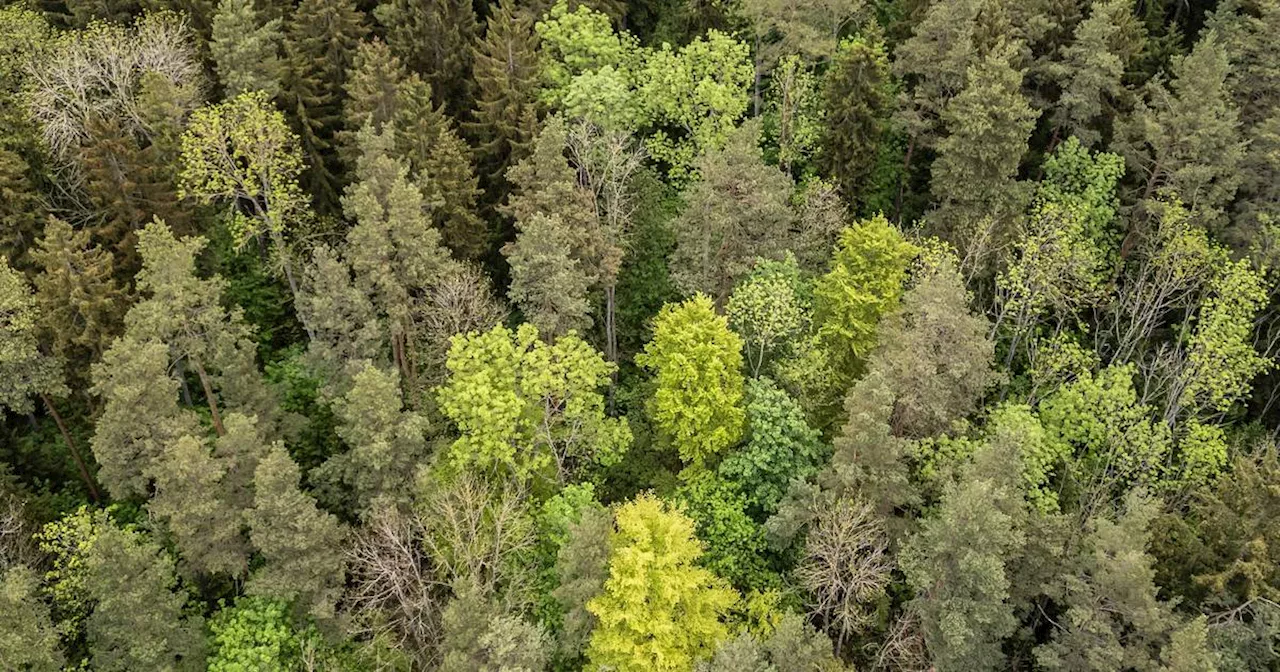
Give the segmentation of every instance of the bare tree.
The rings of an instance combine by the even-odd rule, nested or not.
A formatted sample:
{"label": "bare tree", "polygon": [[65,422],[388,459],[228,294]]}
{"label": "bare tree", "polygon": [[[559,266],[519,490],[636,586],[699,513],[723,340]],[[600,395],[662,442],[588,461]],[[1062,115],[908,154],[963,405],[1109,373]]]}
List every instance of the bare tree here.
{"label": "bare tree", "polygon": [[887,552],[888,539],[882,523],[868,505],[848,498],[842,498],[832,506],[822,510],[807,537],[803,556],[796,570],[796,577],[810,594],[809,613],[823,623],[835,642],[837,655],[851,636],[869,626],[873,619],[872,605],[883,593],[890,580],[893,563]]}

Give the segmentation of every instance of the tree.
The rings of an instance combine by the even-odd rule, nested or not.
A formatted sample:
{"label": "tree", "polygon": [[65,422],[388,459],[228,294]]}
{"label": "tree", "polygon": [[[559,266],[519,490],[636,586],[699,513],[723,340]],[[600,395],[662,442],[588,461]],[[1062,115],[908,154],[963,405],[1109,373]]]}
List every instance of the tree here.
{"label": "tree", "polygon": [[769,378],[754,378],[746,383],[746,429],[744,445],[724,456],[717,467],[718,478],[734,485],[744,496],[747,509],[757,520],[762,520],[775,513],[791,481],[797,479],[806,480],[816,474],[827,452],[819,432],[809,426],[802,408],[789,394]]}
{"label": "tree", "polygon": [[342,92],[359,44],[367,32],[364,15],[352,0],[305,0],[294,9],[284,30],[285,74],[282,105],[292,116],[307,163],[301,178],[318,211],[326,214],[336,211],[342,182],[340,161],[333,144],[337,133],[342,130]]}
{"label": "tree", "polygon": [[601,389],[607,383],[615,365],[604,361],[592,347],[571,332],[550,344],[539,340],[537,328],[523,324],[515,333],[500,325],[485,333],[456,335],[448,358],[449,381],[437,391],[441,412],[458,426],[461,435],[442,456],[452,470],[475,469],[483,473],[510,473],[523,480],[538,476],[561,486],[590,469],[616,464],[631,444],[631,433],[625,419],[606,417]]}
{"label": "tree", "polygon": [[744,412],[740,405],[743,394],[741,341],[728,327],[726,319],[715,314],[711,300],[703,294],[677,305],[667,304],[655,319],[653,339],[636,358],[636,363],[654,372],[656,387],[648,410],[662,435],[675,448],[686,465],[698,468],[739,440],[743,429]]}
{"label": "tree", "polygon": [[280,442],[270,445],[254,471],[254,508],[246,514],[252,543],[261,552],[265,564],[253,572],[245,588],[246,594],[277,598],[293,604],[298,611],[320,620],[331,619],[345,579],[345,562],[341,546],[346,533],[334,517],[318,509],[313,498],[299,489],[300,471]]}
{"label": "tree", "polygon": [[924,260],[913,285],[903,296],[900,309],[882,319],[877,328],[877,348],[869,358],[869,367],[883,373],[896,396],[892,424],[895,435],[911,438],[924,438],[945,431],[951,423],[976,411],[987,388],[995,379],[992,363],[995,345],[989,336],[991,325],[985,318],[970,312],[968,295],[955,258],[947,251]]}
{"label": "tree", "polygon": [[322,469],[335,471],[354,499],[356,512],[366,512],[376,498],[383,497],[397,501],[406,501],[409,484],[404,480],[427,456],[426,434],[429,428],[429,420],[424,416],[403,408],[398,374],[367,363],[354,377],[352,386],[343,399],[336,403],[335,414],[339,419],[338,434],[352,448],[349,452],[333,457]]}
{"label": "tree", "polygon": [[236,672],[247,668],[269,670],[286,670],[302,664],[302,647],[309,636],[315,636],[314,632],[296,632],[287,603],[262,597],[240,597],[234,604],[222,608],[211,618],[212,643],[208,665],[209,672]]}
{"label": "tree", "polygon": [[512,282],[508,295],[530,322],[550,339],[575,331],[584,331],[592,325],[589,291],[594,279],[585,265],[565,243],[581,236],[581,230],[573,228],[559,214],[545,215],[537,213],[518,224],[519,232],[515,241],[503,247],[503,252],[511,269]]}
{"label": "tree", "polygon": [[484,189],[485,203],[490,207],[503,202],[511,187],[505,178],[508,169],[529,154],[539,127],[537,37],[532,14],[512,1],[508,0],[491,9],[483,39],[473,47],[473,78],[475,82],[475,105],[470,114],[472,121],[463,125],[464,131],[473,140],[477,168]]}
{"label": "tree", "polygon": [[375,14],[381,24],[387,27],[387,43],[410,71],[422,74],[434,94],[434,103],[448,108],[455,115],[469,108],[472,59],[472,48],[480,29],[472,4],[463,0],[394,0],[378,8]]}
{"label": "tree", "polygon": [[204,664],[203,620],[197,615],[184,616],[186,595],[175,591],[174,562],[158,544],[137,532],[119,529],[104,517],[96,523],[97,533],[82,559],[86,572],[83,585],[95,603],[85,625],[93,669],[108,672],[124,672],[141,669],[199,670]]}
{"label": "tree", "polygon": [[820,337],[840,363],[840,375],[848,377],[858,361],[866,357],[875,345],[875,329],[881,317],[893,311],[898,305],[908,265],[918,252],[881,214],[871,219],[859,221],[842,232],[831,262],[831,270],[814,283],[814,317]]}
{"label": "tree", "polygon": [[24,277],[8,265],[8,260],[0,256],[0,311],[6,318],[0,328],[0,381],[0,408],[20,413],[31,413],[34,409],[31,397],[38,396],[54,419],[90,495],[96,502],[98,498],[97,488],[77,445],[52,401],[51,396],[64,396],[69,392],[64,381],[61,361],[41,352],[38,341],[40,314],[38,305]]}
{"label": "tree", "polygon": [[781,579],[770,566],[766,557],[768,544],[763,529],[748,513],[747,498],[739,484],[721,478],[716,471],[702,469],[682,472],[682,482],[672,497],[681,507],[681,512],[695,523],[695,534],[704,546],[700,564],[744,591],[763,591],[777,586]]}
{"label": "tree", "polygon": [[832,178],[847,202],[863,204],[868,202],[866,191],[888,130],[889,115],[893,101],[888,58],[883,41],[858,37],[841,42],[825,75],[822,87],[824,122],[819,163],[825,174]]}
{"label": "tree", "polygon": [[933,661],[939,670],[975,670],[996,669],[1000,666],[1002,640],[1012,634],[1017,624],[1009,598],[1010,582],[1007,564],[1024,543],[1023,534],[1012,517],[1001,510],[997,503],[1012,496],[992,481],[971,475],[961,482],[947,486],[935,517],[925,521],[920,533],[909,540],[901,555],[900,562],[909,584],[917,594],[911,606],[921,617],[926,642]]}
{"label": "tree", "polygon": [[183,167],[181,181],[183,192],[203,202],[229,201],[233,218],[232,227],[237,245],[242,247],[251,239],[265,237],[270,243],[276,267],[283,271],[296,301],[299,289],[293,273],[289,234],[307,215],[306,201],[296,183],[303,166],[297,136],[290,132],[281,113],[272,106],[264,92],[251,92],[200,110],[193,115],[182,141]]}
{"label": "tree", "polygon": [[1240,183],[1239,166],[1246,146],[1240,135],[1239,113],[1232,100],[1226,82],[1230,67],[1225,49],[1215,32],[1209,30],[1196,44],[1190,54],[1175,61],[1171,67],[1172,79],[1167,86],[1158,79],[1148,87],[1146,100],[1139,101],[1132,118],[1118,131],[1123,140],[1118,144],[1129,165],[1139,176],[1142,191],[1140,198],[1147,201],[1166,190],[1180,197],[1190,210],[1210,224],[1221,224],[1224,209],[1234,196]]}
{"label": "tree", "polygon": [[942,132],[942,113],[949,100],[965,89],[967,69],[978,59],[978,17],[985,3],[981,0],[949,0],[930,5],[910,36],[894,51],[893,73],[906,84],[899,100],[900,119],[912,141],[905,161],[909,164],[915,146],[933,147]]}
{"label": "tree", "polygon": [[546,632],[539,626],[532,624],[505,610],[490,597],[482,594],[473,586],[461,590],[445,609],[442,618],[444,631],[442,672],[536,672],[545,669],[551,644]]}
{"label": "tree", "polygon": [[608,510],[600,507],[585,509],[576,523],[570,523],[565,530],[566,539],[557,552],[554,568],[556,586],[552,594],[562,613],[557,639],[559,656],[567,660],[576,660],[582,656],[597,622],[595,615],[587,608],[590,601],[602,592],[609,575],[610,536],[613,531],[613,514]]}
{"label": "tree", "polygon": [[282,40],[281,19],[264,19],[249,0],[220,0],[212,22],[212,40],[209,45],[218,75],[228,98],[254,91],[263,91],[270,100],[280,95],[284,71],[279,54]]}
{"label": "tree", "polygon": [[1093,6],[1088,17],[1076,26],[1072,43],[1063,50],[1061,63],[1052,64],[1051,76],[1061,80],[1062,92],[1053,113],[1055,128],[1073,136],[1085,147],[1093,147],[1101,142],[1109,114],[1114,115],[1114,106],[1126,93],[1123,80],[1126,68],[1137,55],[1124,40],[1124,21],[1132,14],[1131,3],[1127,0],[1111,0]]}
{"label": "tree", "polygon": [[451,268],[447,252],[440,246],[440,234],[427,222],[422,194],[408,179],[408,167],[391,156],[392,136],[377,133],[367,126],[360,136],[362,154],[356,173],[357,181],[348,188],[342,202],[347,215],[357,223],[348,233],[346,257],[355,275],[355,287],[371,298],[373,305],[385,318],[395,364],[408,391],[417,396],[416,371],[417,364],[413,346],[417,309],[415,297],[420,296]]}
{"label": "tree", "polygon": [[114,263],[111,253],[92,243],[88,231],[75,231],[67,222],[51,217],[46,224],[43,236],[31,252],[31,260],[43,270],[34,278],[36,303],[43,333],[48,335],[50,352],[56,357],[67,362],[91,361],[100,357],[114,337],[119,334],[126,295],[114,278]]}
{"label": "tree", "polygon": [[624,672],[632,670],[688,670],[697,659],[708,656],[729,633],[720,619],[737,596],[708,570],[694,565],[702,551],[693,533],[693,522],[650,495],[642,495],[618,509],[609,562],[609,576],[602,593],[590,601],[587,608],[598,620],[586,652],[592,668],[610,668]]}
{"label": "tree", "polygon": [[730,325],[743,338],[745,355],[753,377],[759,377],[767,361],[771,362],[795,349],[796,342],[807,332],[811,318],[811,299],[807,296],[811,291],[797,266],[794,255],[789,255],[781,262],[757,259],[753,270],[735,289],[727,304],[726,312]]}
{"label": "tree", "polygon": [[845,644],[874,623],[874,610],[890,584],[893,562],[888,553],[888,538],[881,521],[869,506],[848,498],[841,498],[832,506],[822,510],[806,535],[801,558],[795,569],[796,579],[809,595],[809,615],[816,617],[834,639],[838,654]]}
{"label": "tree", "polygon": [[40,586],[36,573],[24,565],[15,565],[0,570],[0,626],[5,634],[0,640],[0,656],[12,670],[27,670],[31,672],[53,672],[64,669],[65,658],[59,646],[59,634],[50,618],[50,610],[40,599],[38,591]]}
{"label": "tree", "polygon": [[356,286],[349,267],[329,246],[319,245],[313,251],[312,263],[306,267],[299,299],[295,301],[295,309],[309,333],[307,361],[325,383],[322,392],[326,397],[339,398],[344,396],[351,385],[353,376],[363,361],[381,365],[389,362],[389,330],[375,309],[371,298]]}
{"label": "tree", "polygon": [[964,89],[947,102],[940,116],[948,135],[938,143],[938,158],[932,167],[931,191],[940,204],[933,216],[933,224],[960,252],[963,269],[970,273],[988,268],[996,251],[1008,244],[1013,221],[1025,207],[1028,189],[1016,180],[1019,165],[1039,113],[1031,107],[1021,92],[1023,72],[1012,65],[1014,48],[1002,44],[967,68]]}
{"label": "tree", "polygon": [[728,137],[724,147],[707,153],[697,164],[700,179],[684,191],[685,208],[674,224],[677,246],[671,262],[677,282],[686,293],[702,292],[713,298],[717,306],[723,305],[737,280],[748,272],[756,257],[778,257],[786,247],[793,217],[787,203],[793,187],[790,178],[775,167],[765,164],[758,146],[759,123],[747,123]]}

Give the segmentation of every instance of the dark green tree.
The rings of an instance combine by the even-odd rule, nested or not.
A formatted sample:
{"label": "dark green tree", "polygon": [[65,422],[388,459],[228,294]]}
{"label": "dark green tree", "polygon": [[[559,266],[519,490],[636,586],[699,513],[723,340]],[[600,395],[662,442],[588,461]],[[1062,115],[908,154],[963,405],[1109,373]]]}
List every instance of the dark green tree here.
{"label": "dark green tree", "polygon": [[841,43],[823,79],[822,97],[825,122],[818,162],[825,174],[835,181],[846,201],[864,206],[868,201],[867,189],[888,131],[888,124],[893,102],[888,58],[883,41],[859,37]]}
{"label": "dark green tree", "polygon": [[467,0],[393,0],[380,6],[375,14],[386,30],[388,45],[411,72],[420,73],[434,94],[434,102],[457,115],[470,108],[472,49],[480,28],[472,3]]}

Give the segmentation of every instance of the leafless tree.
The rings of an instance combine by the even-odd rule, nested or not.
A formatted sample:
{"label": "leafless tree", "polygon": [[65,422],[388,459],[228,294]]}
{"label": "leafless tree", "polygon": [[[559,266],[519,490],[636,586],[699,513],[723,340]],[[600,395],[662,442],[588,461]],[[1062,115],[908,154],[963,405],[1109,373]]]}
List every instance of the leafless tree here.
{"label": "leafless tree", "polygon": [[426,388],[443,382],[447,357],[453,336],[473,332],[484,332],[505,321],[509,310],[495,294],[489,279],[478,266],[462,263],[456,272],[446,275],[433,286],[418,312],[416,336],[421,363],[419,378]]}
{"label": "leafless tree", "polygon": [[883,593],[890,580],[893,563],[888,554],[888,539],[882,523],[868,505],[845,497],[819,513],[819,517],[808,533],[803,556],[796,570],[796,577],[810,594],[809,613],[823,623],[835,642],[838,654],[851,636],[869,626],[873,619],[872,605]]}

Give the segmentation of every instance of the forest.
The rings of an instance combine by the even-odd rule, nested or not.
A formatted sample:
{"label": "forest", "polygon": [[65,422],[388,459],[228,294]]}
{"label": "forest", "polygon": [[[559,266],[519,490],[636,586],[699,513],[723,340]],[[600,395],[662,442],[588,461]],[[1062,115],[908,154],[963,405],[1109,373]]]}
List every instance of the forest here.
{"label": "forest", "polygon": [[0,672],[465,672],[1231,672],[1280,670],[1280,96],[1280,0],[0,0]]}

